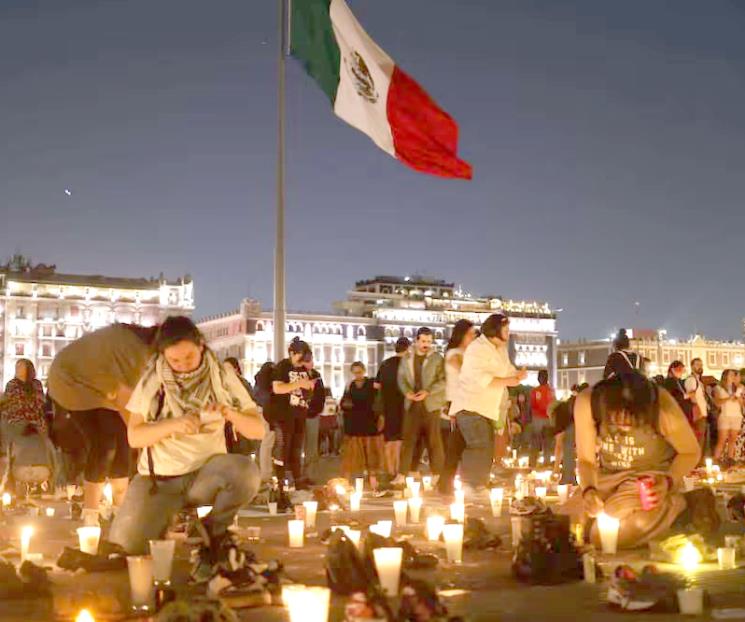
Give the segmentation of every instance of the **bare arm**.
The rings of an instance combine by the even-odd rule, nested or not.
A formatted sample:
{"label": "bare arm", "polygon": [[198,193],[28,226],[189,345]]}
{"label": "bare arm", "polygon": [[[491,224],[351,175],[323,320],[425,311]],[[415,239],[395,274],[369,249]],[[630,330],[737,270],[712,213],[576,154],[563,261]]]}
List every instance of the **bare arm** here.
{"label": "bare arm", "polygon": [[300,385],[300,381],[291,382],[273,381],[272,384],[272,389],[274,393],[278,395],[291,393],[296,390],[304,388]]}
{"label": "bare arm", "polygon": [[598,469],[596,455],[597,434],[591,411],[591,391],[587,390],[581,393],[577,398],[575,403],[574,414],[576,440],[577,462],[580,483],[582,488],[597,487],[598,475]]}
{"label": "bare arm", "polygon": [[200,423],[199,418],[193,415],[176,418],[169,418],[154,422],[146,422],[140,413],[130,413],[128,424],[128,440],[131,448],[140,448],[149,447],[170,436],[177,433],[195,433],[199,431]]}
{"label": "bare arm", "polygon": [[678,486],[682,481],[698,464],[700,457],[700,447],[693,431],[685,416],[675,400],[666,390],[660,390],[660,432],[665,439],[677,452],[668,473],[672,480],[674,487]]}
{"label": "bare arm", "polygon": [[265,428],[263,419],[259,414],[257,410],[235,411],[226,407],[223,411],[225,419],[231,423],[236,431],[247,439],[258,440],[263,439],[265,432]]}

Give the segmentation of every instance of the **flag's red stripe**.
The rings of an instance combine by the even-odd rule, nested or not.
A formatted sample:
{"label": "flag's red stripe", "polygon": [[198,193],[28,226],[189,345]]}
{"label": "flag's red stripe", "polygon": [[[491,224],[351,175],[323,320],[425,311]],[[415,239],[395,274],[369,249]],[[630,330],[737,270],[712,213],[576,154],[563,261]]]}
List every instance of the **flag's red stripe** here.
{"label": "flag's red stripe", "polygon": [[419,84],[396,66],[393,73],[387,100],[387,115],[393,135],[396,157],[416,170],[440,176],[468,179],[472,179],[472,166],[457,157],[458,127],[455,121],[435,103]]}

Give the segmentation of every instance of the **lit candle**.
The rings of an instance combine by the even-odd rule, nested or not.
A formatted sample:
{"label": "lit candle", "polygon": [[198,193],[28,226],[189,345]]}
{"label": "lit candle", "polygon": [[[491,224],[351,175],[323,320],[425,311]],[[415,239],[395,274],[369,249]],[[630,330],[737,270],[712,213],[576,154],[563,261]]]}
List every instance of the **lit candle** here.
{"label": "lit candle", "polygon": [[77,529],[77,532],[79,540],[79,547],[82,552],[91,555],[96,555],[98,550],[99,543],[101,532],[101,528],[96,526],[85,526]]}
{"label": "lit candle", "polygon": [[736,559],[736,553],[735,548],[725,547],[723,548],[717,548],[717,555],[719,568],[723,570],[729,570],[737,568]]}
{"label": "lit candle", "polygon": [[105,505],[109,507],[113,506],[113,491],[111,483],[107,482],[103,488],[103,496]]}
{"label": "lit candle", "polygon": [[55,509],[51,507],[47,507],[49,508],[46,508],[46,516],[52,518],[50,517],[54,517],[55,513]]}
{"label": "lit candle", "polygon": [[407,489],[411,490],[413,485],[416,481],[414,477],[409,476],[405,478],[405,481]]}
{"label": "lit candle", "polygon": [[5,491],[2,495],[2,503],[3,509],[7,509],[10,506],[12,498],[10,493]]}
{"label": "lit candle", "polygon": [[545,486],[541,486],[535,488],[536,497],[539,499],[545,500],[547,495],[547,489]]}
{"label": "lit candle", "polygon": [[579,547],[584,545],[584,529],[583,524],[578,522],[572,525],[572,531],[574,535],[576,543]]}
{"label": "lit candle", "polygon": [[395,516],[396,525],[399,527],[405,527],[407,522],[407,516],[408,502],[405,500],[396,500],[393,504]]}
{"label": "lit candle", "polygon": [[701,562],[702,560],[702,556],[699,550],[689,540],[678,552],[676,558],[677,563],[681,565],[687,571],[694,571]]}
{"label": "lit candle", "polygon": [[29,526],[24,526],[21,530],[21,562],[26,561],[27,556],[28,556],[31,538],[34,532],[33,527]]}
{"label": "lit candle", "polygon": [[364,478],[356,478],[355,481],[355,489],[361,496],[364,490]]}
{"label": "lit candle", "polygon": [[356,548],[359,548],[360,544],[361,536],[361,530],[354,530],[350,529],[346,531],[347,537],[352,541]]}
{"label": "lit candle", "polygon": [[522,482],[522,478],[519,474],[515,477],[514,490],[514,495],[515,499],[519,500],[523,500]]}
{"label": "lit candle", "polygon": [[289,548],[302,548],[304,544],[304,534],[305,522],[302,520],[288,520]]}
{"label": "lit candle", "polygon": [[504,488],[492,488],[490,491],[490,498],[492,513],[494,517],[500,517],[501,515],[504,496]]}
{"label": "lit candle", "polygon": [[346,490],[344,486],[337,484],[335,487],[335,491],[337,495],[337,496],[342,497],[346,494]]}
{"label": "lit candle", "polygon": [[392,529],[392,521],[377,521],[379,522],[369,527],[369,531],[378,535],[385,538],[390,538]]}
{"label": "lit candle", "polygon": [[559,500],[559,503],[562,504],[566,503],[568,500],[569,490],[569,486],[565,484],[560,484],[557,488]]}
{"label": "lit candle", "polygon": [[461,489],[459,489],[454,491],[454,494],[455,502],[461,504],[465,504],[465,491]]}
{"label": "lit candle", "polygon": [[95,620],[91,613],[86,609],[82,609],[79,613],[74,622],[95,622]]}
{"label": "lit candle", "polygon": [[518,464],[519,468],[527,468],[529,465],[529,457],[525,456],[523,456],[518,459]]}
{"label": "lit candle", "polygon": [[428,541],[437,542],[439,539],[445,524],[445,517],[437,515],[432,515],[427,518],[426,528]]}
{"label": "lit candle", "polygon": [[408,505],[410,514],[411,522],[415,524],[419,523],[420,517],[420,513],[422,506],[423,502],[422,498],[418,496],[413,496],[408,501]]}
{"label": "lit candle", "polygon": [[465,505],[461,503],[454,503],[450,505],[450,512],[451,520],[456,521],[461,523],[465,522]]}
{"label": "lit candle", "polygon": [[432,489],[432,477],[430,476],[425,476],[422,478],[422,482],[424,490],[425,491],[431,491]]}
{"label": "lit candle", "polygon": [[512,459],[513,461],[517,461],[517,451],[518,450],[514,449],[512,451]]}
{"label": "lit candle", "polygon": [[130,589],[130,602],[133,610],[142,612],[151,611],[153,606],[154,588],[153,559],[149,556],[128,556],[127,560]]}
{"label": "lit candle", "polygon": [[712,472],[713,463],[713,459],[709,457],[705,459],[705,464],[706,472],[707,476],[711,476]]}
{"label": "lit candle", "polygon": [[196,508],[198,518],[201,519],[205,518],[212,510],[212,506],[201,506]]}
{"label": "lit candle", "polygon": [[545,461],[544,456],[541,455],[538,459],[538,464],[543,465]]}
{"label": "lit candle", "polygon": [[700,588],[679,589],[677,593],[680,614],[689,615],[699,616],[703,614],[704,610],[703,602],[704,590]]}
{"label": "lit candle", "polygon": [[456,475],[454,479],[453,486],[454,490],[458,491],[463,489],[462,488],[462,483],[459,475]]}
{"label": "lit candle", "polygon": [[446,546],[446,551],[448,562],[458,564],[462,563],[463,528],[463,524],[460,523],[456,524],[447,524],[442,528]]}
{"label": "lit candle", "polygon": [[413,481],[410,486],[409,489],[411,493],[411,496],[416,497],[420,495],[421,485],[421,483],[417,481]]}
{"label": "lit candle", "polygon": [[375,565],[382,589],[387,595],[395,597],[398,593],[399,587],[403,549],[396,547],[385,547],[383,548],[377,548],[373,550]]}
{"label": "lit candle", "polygon": [[303,504],[305,511],[304,521],[307,528],[311,529],[315,528],[318,504],[316,501],[305,501]]}
{"label": "lit candle", "polygon": [[597,515],[597,523],[601,540],[602,550],[604,554],[616,554],[617,550],[617,542],[620,523],[619,519],[610,516],[604,512]]}
{"label": "lit candle", "polygon": [[511,517],[511,524],[512,546],[516,549],[520,543],[522,536],[522,518],[518,516],[513,516],[515,517]]}
{"label": "lit candle", "polygon": [[358,491],[356,491],[350,494],[350,512],[359,512],[361,507],[361,503],[362,493]]}

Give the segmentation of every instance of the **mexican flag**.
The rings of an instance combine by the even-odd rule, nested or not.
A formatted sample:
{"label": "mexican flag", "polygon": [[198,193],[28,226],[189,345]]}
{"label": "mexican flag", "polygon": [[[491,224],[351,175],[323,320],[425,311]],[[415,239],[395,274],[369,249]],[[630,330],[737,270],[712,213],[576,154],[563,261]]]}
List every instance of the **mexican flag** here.
{"label": "mexican flag", "polygon": [[366,134],[383,150],[418,171],[444,177],[472,179],[472,167],[457,156],[458,129],[456,122],[370,38],[356,19],[344,0],[292,0],[290,15],[291,54],[302,62],[306,70],[316,81],[329,98],[337,116]]}

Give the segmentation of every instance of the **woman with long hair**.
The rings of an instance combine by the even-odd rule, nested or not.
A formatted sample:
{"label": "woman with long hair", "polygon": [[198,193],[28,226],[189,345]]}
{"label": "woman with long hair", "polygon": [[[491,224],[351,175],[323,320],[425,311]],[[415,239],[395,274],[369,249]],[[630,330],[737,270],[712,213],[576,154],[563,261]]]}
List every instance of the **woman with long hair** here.
{"label": "woman with long hair", "polygon": [[714,455],[715,460],[720,460],[726,446],[727,452],[727,459],[730,463],[734,461],[736,444],[743,423],[743,398],[745,391],[742,385],[739,372],[733,369],[727,369],[722,373],[720,384],[714,388],[714,400],[721,410],[717,421],[718,437]]}
{"label": "woman with long hair", "polygon": [[[620,520],[618,548],[634,548],[666,535],[688,506],[698,533],[706,533],[719,527],[713,495],[706,491],[684,498],[682,491],[682,480],[697,464],[700,453],[698,442],[687,420],[672,396],[665,390],[639,374],[632,373],[614,376],[579,394],[574,405],[579,479],[583,488],[562,511],[573,514],[584,508],[585,515],[594,518],[603,512]],[[590,533],[593,543],[599,544],[598,525],[593,525]]]}
{"label": "woman with long hair", "polygon": [[140,555],[146,552],[149,540],[161,538],[174,514],[188,506],[212,506],[212,510],[202,522],[206,539],[192,572],[192,578],[199,583],[208,580],[214,575],[215,565],[226,562],[230,540],[226,532],[239,509],[251,501],[258,489],[260,479],[256,465],[248,456],[227,453],[225,427],[229,422],[236,432],[250,439],[260,439],[264,432],[263,422],[254,403],[232,367],[221,363],[205,343],[203,336],[188,317],[169,317],[161,326],[155,340],[156,353],[136,387],[127,406],[129,412],[128,435],[131,446],[142,449],[137,471],[111,529],[111,540],[130,554]]}

